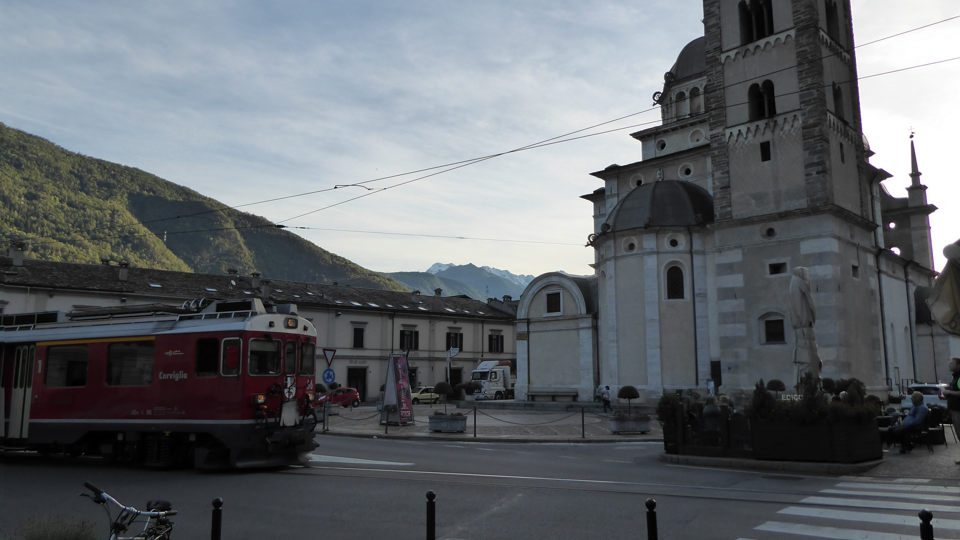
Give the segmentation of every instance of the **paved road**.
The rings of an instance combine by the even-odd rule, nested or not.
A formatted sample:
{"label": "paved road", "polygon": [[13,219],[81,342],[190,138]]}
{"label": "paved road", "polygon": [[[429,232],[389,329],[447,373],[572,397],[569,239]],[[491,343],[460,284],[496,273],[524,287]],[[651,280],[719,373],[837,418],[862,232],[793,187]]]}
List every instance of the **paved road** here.
{"label": "paved road", "polygon": [[880,540],[918,537],[917,512],[923,505],[935,511],[937,538],[960,538],[960,495],[957,482],[926,478],[871,477],[841,478],[793,476],[669,466],[658,461],[661,443],[631,442],[591,444],[518,444],[320,436],[321,445],[307,466],[266,471],[207,473],[191,471],[158,471],[108,466],[95,459],[7,459],[0,467],[0,532],[10,532],[31,516],[46,514],[88,519],[102,527],[103,513],[87,500],[76,497],[87,480],[136,506],[151,498],[167,498],[179,509],[175,538],[209,538],[210,500],[219,496],[225,499],[224,539],[342,536],[424,538],[425,492],[437,492],[437,538],[474,540],[518,538],[645,538],[644,500],[657,498],[661,538],[781,540],[809,537]]}

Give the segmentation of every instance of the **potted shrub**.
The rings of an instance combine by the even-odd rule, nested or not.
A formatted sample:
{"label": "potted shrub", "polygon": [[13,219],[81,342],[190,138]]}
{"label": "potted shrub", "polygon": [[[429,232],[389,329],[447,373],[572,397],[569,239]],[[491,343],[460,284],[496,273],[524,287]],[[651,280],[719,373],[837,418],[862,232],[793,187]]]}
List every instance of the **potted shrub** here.
{"label": "potted shrub", "polygon": [[[779,393],[786,391],[786,386],[782,381],[775,379],[771,379],[766,385],[766,390],[773,392],[776,398],[779,398]],[[798,387],[798,391],[800,390]]]}
{"label": "potted shrub", "polygon": [[646,433],[650,431],[650,416],[645,414],[641,414],[640,411],[633,413],[631,406],[631,400],[640,398],[638,390],[633,386],[628,385],[620,388],[617,395],[618,399],[626,399],[628,402],[628,409],[626,413],[621,410],[616,410],[610,418],[610,432],[618,434],[622,432],[637,432]]}
{"label": "potted shrub", "polygon": [[876,410],[862,405],[862,388],[855,383],[847,385],[847,402],[842,404],[832,404],[828,402],[828,396],[819,389],[816,381],[808,375],[801,384],[804,393],[798,402],[779,402],[770,395],[762,380],[756,384],[752,405],[747,410],[747,415],[750,419],[752,446],[755,458],[768,460],[855,463],[882,458],[882,448],[876,420]]}
{"label": "potted shrub", "polygon": [[679,441],[678,437],[681,432],[678,427],[677,410],[681,405],[680,398],[675,394],[669,394],[665,393],[658,402],[656,409],[657,418],[663,430],[664,442],[664,451],[669,454],[679,454]]}
{"label": "potted shrub", "polygon": [[443,414],[438,410],[428,417],[429,421],[428,430],[435,432],[464,432],[466,428],[466,421],[467,417],[461,413],[447,414],[447,409],[446,404],[448,395],[454,391],[452,387],[447,381],[440,381],[434,387],[435,393],[440,394],[444,407]]}

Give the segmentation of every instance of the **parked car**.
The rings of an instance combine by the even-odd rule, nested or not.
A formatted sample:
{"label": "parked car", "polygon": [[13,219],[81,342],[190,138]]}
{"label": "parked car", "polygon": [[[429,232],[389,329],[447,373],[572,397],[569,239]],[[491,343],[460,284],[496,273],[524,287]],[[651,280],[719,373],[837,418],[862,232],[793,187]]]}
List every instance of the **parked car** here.
{"label": "parked car", "polygon": [[905,409],[912,408],[912,402],[910,396],[913,392],[918,391],[924,395],[924,402],[928,407],[932,405],[938,405],[947,408],[947,402],[941,391],[947,389],[947,384],[943,383],[917,383],[912,385],[908,386],[906,395],[902,398],[901,407]]}
{"label": "parked car", "polygon": [[441,395],[434,392],[434,387],[430,386],[419,386],[412,391],[412,404],[427,403],[437,403]]}
{"label": "parked car", "polygon": [[320,395],[317,402],[318,406],[325,406],[328,401],[333,405],[340,405],[345,408],[350,406],[355,407],[359,406],[360,402],[360,396],[356,389],[348,387],[339,387],[328,394]]}

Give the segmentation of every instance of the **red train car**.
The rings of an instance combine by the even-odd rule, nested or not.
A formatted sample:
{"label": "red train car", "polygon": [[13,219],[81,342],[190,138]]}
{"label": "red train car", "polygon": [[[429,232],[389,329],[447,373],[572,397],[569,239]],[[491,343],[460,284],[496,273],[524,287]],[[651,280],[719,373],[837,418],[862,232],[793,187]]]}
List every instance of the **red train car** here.
{"label": "red train car", "polygon": [[178,308],[158,305],[2,315],[0,331],[0,386],[4,451],[21,450],[91,454],[153,466],[189,464],[202,468],[268,466],[296,463],[302,455],[316,448],[313,431],[317,421],[314,409],[316,331],[311,322],[297,315],[295,305],[265,305],[258,298],[233,301],[197,302]]}

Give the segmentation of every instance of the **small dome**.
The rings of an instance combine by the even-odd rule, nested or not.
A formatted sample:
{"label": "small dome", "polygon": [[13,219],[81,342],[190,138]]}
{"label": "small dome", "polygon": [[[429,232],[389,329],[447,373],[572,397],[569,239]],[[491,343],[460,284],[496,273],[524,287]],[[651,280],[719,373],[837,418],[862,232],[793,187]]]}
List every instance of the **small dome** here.
{"label": "small dome", "polygon": [[705,52],[705,38],[701,37],[692,41],[685,46],[680,53],[675,64],[671,67],[668,78],[672,78],[667,83],[677,80],[681,80],[701,74],[706,71]]}
{"label": "small dome", "polygon": [[604,225],[604,232],[617,232],[635,228],[703,225],[714,221],[714,208],[712,196],[704,189],[691,182],[672,180],[666,180],[642,185],[629,193],[614,207]]}

